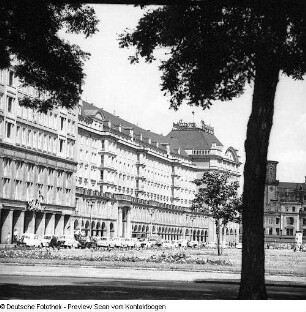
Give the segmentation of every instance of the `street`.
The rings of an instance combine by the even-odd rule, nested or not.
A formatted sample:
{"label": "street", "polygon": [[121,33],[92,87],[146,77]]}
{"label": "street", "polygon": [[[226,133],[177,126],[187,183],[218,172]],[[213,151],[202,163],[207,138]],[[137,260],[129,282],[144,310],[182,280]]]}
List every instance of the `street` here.
{"label": "street", "polygon": [[[109,300],[130,299],[153,300],[157,299],[162,300],[205,300],[216,299],[225,300],[229,299],[233,300],[237,298],[237,294],[239,287],[238,282],[206,281],[195,281],[191,282],[185,281],[139,280],[112,278],[49,276],[42,276],[0,275],[0,299],[22,299],[81,300]],[[293,286],[275,285],[267,286],[269,299],[278,300],[302,300],[306,298],[306,287],[297,285]]]}

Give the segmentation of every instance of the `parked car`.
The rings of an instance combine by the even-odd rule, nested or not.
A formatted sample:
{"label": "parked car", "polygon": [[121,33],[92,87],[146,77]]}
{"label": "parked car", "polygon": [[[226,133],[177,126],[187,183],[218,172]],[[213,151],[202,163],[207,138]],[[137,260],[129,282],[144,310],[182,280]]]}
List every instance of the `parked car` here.
{"label": "parked car", "polygon": [[178,248],[179,246],[179,241],[173,240],[172,242],[171,240],[171,244],[172,248]]}
{"label": "parked car", "polygon": [[188,242],[187,246],[193,248],[195,248],[199,246],[199,242],[194,240],[192,241],[188,241]]}
{"label": "parked car", "polygon": [[136,247],[136,243],[134,239],[130,238],[125,238],[123,242],[123,247],[130,248],[134,248]]}
{"label": "parked car", "polygon": [[107,237],[101,237],[96,241],[97,247],[111,248],[114,248],[114,242],[111,238]]}
{"label": "parked car", "polygon": [[236,246],[237,249],[242,249],[242,243],[237,243]]}
{"label": "parked car", "polygon": [[86,248],[96,248],[97,246],[97,242],[96,244],[97,239],[94,237],[91,238],[87,237],[81,237],[77,240],[79,244],[78,247],[79,248],[85,249]]}
{"label": "parked car", "polygon": [[112,238],[111,240],[113,245],[115,246],[113,247],[124,247],[124,238],[120,237],[115,237],[117,238]]}
{"label": "parked car", "polygon": [[145,238],[139,238],[138,241],[140,245],[141,248],[145,248],[150,246],[147,239]]}
{"label": "parked car", "polygon": [[80,244],[74,237],[75,236],[65,235],[63,235],[58,238],[59,243],[60,247],[69,248],[77,248],[81,245]]}
{"label": "parked car", "polygon": [[143,243],[138,239],[140,238],[136,238],[134,237],[135,238],[131,238],[134,242],[135,248],[139,248],[143,246],[140,245]]}
{"label": "parked car", "polygon": [[217,243],[215,242],[210,242],[208,243],[207,243],[206,247],[209,248],[217,248]]}
{"label": "parked car", "polygon": [[33,247],[42,247],[42,242],[39,238],[37,234],[27,233],[25,233],[21,235],[19,244],[22,246]]}
{"label": "parked car", "polygon": [[171,241],[167,240],[166,240],[162,242],[162,247],[165,248],[172,248],[172,244]]}
{"label": "parked car", "polygon": [[44,247],[49,247],[52,237],[52,235],[44,235],[42,239],[41,240],[41,245]]}
{"label": "parked car", "polygon": [[229,246],[226,242],[222,241],[224,242],[220,242],[220,247],[224,249],[229,248]]}
{"label": "parked car", "polygon": [[184,239],[178,241],[178,246],[184,248],[188,246],[188,241]]}

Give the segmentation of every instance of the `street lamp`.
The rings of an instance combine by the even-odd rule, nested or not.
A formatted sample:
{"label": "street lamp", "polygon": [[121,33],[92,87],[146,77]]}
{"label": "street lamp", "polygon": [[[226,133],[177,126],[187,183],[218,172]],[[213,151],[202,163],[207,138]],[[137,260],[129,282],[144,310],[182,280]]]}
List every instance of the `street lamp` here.
{"label": "street lamp", "polygon": [[152,230],[153,225],[152,221],[153,223],[153,218],[154,210],[151,206],[148,210],[149,210],[149,213],[151,217],[150,220],[150,235],[152,238],[153,230],[152,232],[153,228]]}
{"label": "street lamp", "polygon": [[92,233],[93,235],[92,230],[92,216],[93,202],[91,202],[90,205],[90,234],[91,238],[93,236]]}
{"label": "street lamp", "polygon": [[191,229],[192,236],[192,240],[194,240],[194,236],[193,233],[194,235],[193,231],[193,227],[194,221],[196,217],[193,215],[192,216],[191,214],[190,219],[192,223],[192,231]]}

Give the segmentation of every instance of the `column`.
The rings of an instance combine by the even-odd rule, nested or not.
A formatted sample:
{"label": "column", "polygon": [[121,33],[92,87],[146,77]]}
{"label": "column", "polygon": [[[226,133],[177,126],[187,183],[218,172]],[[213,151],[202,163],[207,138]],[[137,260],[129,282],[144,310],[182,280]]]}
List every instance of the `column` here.
{"label": "column", "polygon": [[19,235],[23,234],[24,232],[24,221],[25,215],[24,211],[15,210],[13,216],[13,225],[14,229],[17,229]]}
{"label": "column", "polygon": [[103,221],[105,222],[105,229],[104,233],[102,229],[103,236],[110,237],[110,222]]}
{"label": "column", "polygon": [[131,208],[127,210],[126,221],[126,236],[127,238],[131,238],[132,236],[132,231],[131,216]]}
{"label": "column", "polygon": [[43,237],[45,233],[45,213],[39,212],[36,213],[35,224],[35,232],[39,237]]}
{"label": "column", "polygon": [[8,209],[1,209],[1,243],[3,244],[7,244],[7,238],[10,233],[10,243],[12,242],[13,230],[13,211]]}
{"label": "column", "polygon": [[45,217],[45,234],[48,235],[54,235],[55,225],[55,214],[51,213],[47,213]]}
{"label": "column", "polygon": [[62,215],[56,214],[55,217],[55,231],[54,229],[55,235],[59,236],[63,235],[64,231],[64,216]]}
{"label": "column", "polygon": [[70,215],[64,215],[64,234],[67,235],[73,235],[74,233],[74,226],[73,221]]}
{"label": "column", "polygon": [[34,234],[35,228],[35,212],[31,211],[27,211],[25,212],[24,225],[24,232],[26,233],[30,233]]}
{"label": "column", "polygon": [[118,213],[117,228],[117,236],[120,237],[122,236],[122,207],[118,207]]}

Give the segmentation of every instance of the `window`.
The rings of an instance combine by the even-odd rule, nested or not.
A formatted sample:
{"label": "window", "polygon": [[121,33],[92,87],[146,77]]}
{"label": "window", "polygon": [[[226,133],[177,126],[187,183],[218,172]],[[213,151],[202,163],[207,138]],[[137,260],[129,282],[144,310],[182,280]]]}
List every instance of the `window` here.
{"label": "window", "polygon": [[10,197],[11,191],[11,180],[7,178],[4,178],[3,181],[3,194],[4,198],[6,198]]}
{"label": "window", "polygon": [[27,140],[27,144],[31,146],[31,130],[28,130]]}
{"label": "window", "polygon": [[303,225],[306,225],[306,218],[303,218]]}
{"label": "window", "polygon": [[286,235],[293,236],[293,229],[291,228],[287,228],[286,231]]}
{"label": "window", "polygon": [[7,110],[8,112],[12,112],[13,108],[13,103],[14,99],[12,97],[8,96],[7,99]]}
{"label": "window", "polygon": [[4,108],[4,102],[3,104],[4,97],[3,93],[0,93],[0,110],[3,110]]}
{"label": "window", "polygon": [[17,142],[19,144],[21,141],[21,130],[20,126],[17,126],[16,140],[16,144]]}
{"label": "window", "polygon": [[10,139],[12,138],[12,134],[13,124],[9,122],[6,122],[6,136],[9,140]]}
{"label": "window", "polygon": [[0,70],[0,83],[4,83],[4,70]]}
{"label": "window", "polygon": [[296,211],[295,207],[292,207],[292,212],[295,212]]}
{"label": "window", "polygon": [[64,117],[60,117],[61,127],[60,125],[62,132],[64,130],[65,120],[65,118]]}
{"label": "window", "polygon": [[287,217],[286,220],[287,220],[287,224],[289,225],[293,225],[294,223],[294,218],[292,217]]}
{"label": "window", "polygon": [[279,224],[280,222],[280,218],[276,218],[276,224]]}
{"label": "window", "polygon": [[13,86],[14,84],[14,73],[11,71],[9,71],[8,82],[9,86]]}
{"label": "window", "polygon": [[60,147],[59,145],[60,153],[63,153],[64,145],[64,140],[60,139],[59,141]]}
{"label": "window", "polygon": [[273,233],[273,228],[269,228],[269,235],[272,235]]}
{"label": "window", "polygon": [[38,132],[34,131],[33,136],[33,147],[36,148],[37,148],[37,133]]}
{"label": "window", "polygon": [[276,235],[280,235],[280,229],[278,228],[276,228]]}

